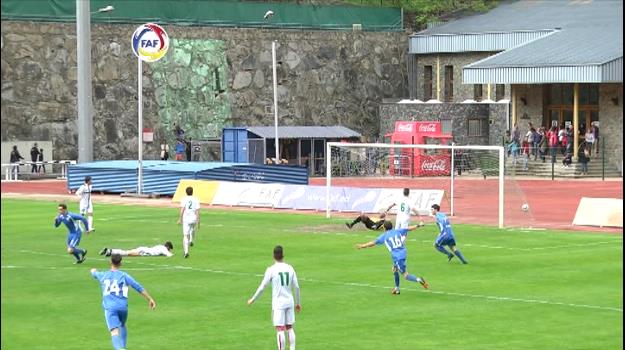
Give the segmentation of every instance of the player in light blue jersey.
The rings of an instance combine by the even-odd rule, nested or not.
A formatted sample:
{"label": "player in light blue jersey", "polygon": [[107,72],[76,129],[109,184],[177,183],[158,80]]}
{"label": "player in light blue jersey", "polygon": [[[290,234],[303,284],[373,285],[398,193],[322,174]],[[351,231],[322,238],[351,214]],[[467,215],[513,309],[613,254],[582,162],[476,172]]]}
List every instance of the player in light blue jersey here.
{"label": "player in light blue jersey", "polygon": [[399,283],[400,285],[400,279],[399,274],[401,273],[406,280],[420,283],[426,290],[430,287],[423,277],[417,277],[407,272],[406,263],[407,254],[405,244],[406,237],[408,232],[424,225],[422,221],[417,225],[409,226],[406,228],[396,229],[392,230],[392,224],[389,220],[384,223],[385,232],[378,237],[375,241],[371,241],[367,243],[357,245],[358,249],[368,248],[377,245],[385,244],[389,251],[393,262],[393,268],[392,270],[394,274],[395,288],[392,289],[392,294],[400,294]]}
{"label": "player in light blue jersey", "polygon": [[[434,243],[435,248],[440,252],[448,256],[448,262],[452,260],[455,254],[461,261],[464,264],[468,264],[462,253],[457,249],[454,235],[447,215],[440,212],[440,206],[434,203],[431,208],[431,213],[435,220],[440,232]],[[448,251],[444,246],[448,246],[451,250],[453,254]]]}
{"label": "player in light blue jersey", "polygon": [[103,300],[102,304],[104,309],[105,319],[112,338],[112,343],[115,350],[122,350],[126,348],[127,334],[127,329],[126,324],[128,313],[128,290],[130,286],[142,295],[148,302],[150,308],[155,309],[156,303],[146,290],[127,273],[118,269],[120,268],[122,259],[121,255],[115,254],[111,256],[111,270],[99,272],[94,268],[90,270],[92,276],[99,281],[102,290]]}
{"label": "player in light blue jersey", "polygon": [[67,206],[62,203],[58,205],[58,211],[59,213],[55,219],[55,228],[64,223],[68,230],[67,243],[67,252],[76,258],[75,264],[80,264],[85,261],[85,257],[87,253],[87,250],[78,248],[82,236],[82,232],[78,223],[81,221],[88,232],[89,228],[87,219],[80,215],[73,213],[67,211]]}

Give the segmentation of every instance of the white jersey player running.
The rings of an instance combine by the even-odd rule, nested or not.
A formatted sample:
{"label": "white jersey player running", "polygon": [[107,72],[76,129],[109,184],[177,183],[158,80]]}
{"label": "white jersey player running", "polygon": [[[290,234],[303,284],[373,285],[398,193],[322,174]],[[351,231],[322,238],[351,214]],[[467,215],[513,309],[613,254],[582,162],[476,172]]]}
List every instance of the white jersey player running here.
{"label": "white jersey player running", "polygon": [[[259,297],[271,281],[272,285],[272,313],[273,323],[277,332],[277,337],[278,349],[285,349],[285,345],[286,341],[284,332],[286,331],[288,335],[290,350],[295,350],[295,333],[293,327],[295,320],[295,315],[294,311],[301,312],[300,297],[300,289],[295,271],[292,266],[283,262],[283,247],[278,245],[274,249],[273,254],[275,263],[266,270],[263,280],[253,296],[247,302],[249,306]],[[292,293],[292,289],[295,293],[295,298]]]}
{"label": "white jersey player running", "polygon": [[182,223],[183,229],[183,243],[184,257],[189,258],[189,246],[193,246],[193,240],[195,232],[200,227],[200,201],[195,197],[193,197],[193,187],[186,187],[186,195],[181,201],[180,218],[179,216],[178,224]]}
{"label": "white jersey player running", "polygon": [[386,211],[387,212],[396,205],[398,206],[397,210],[395,228],[398,229],[404,229],[409,227],[410,225],[411,214],[416,212],[412,206],[412,203],[409,197],[409,188],[404,188],[403,193],[403,197],[396,202],[391,204]]}
{"label": "white jersey player running", "polygon": [[79,207],[80,214],[87,217],[88,225],[90,230],[86,232],[96,231],[93,225],[93,205],[91,196],[92,190],[92,180],[91,176],[86,176],[83,183],[76,192],[76,195],[80,198]]}

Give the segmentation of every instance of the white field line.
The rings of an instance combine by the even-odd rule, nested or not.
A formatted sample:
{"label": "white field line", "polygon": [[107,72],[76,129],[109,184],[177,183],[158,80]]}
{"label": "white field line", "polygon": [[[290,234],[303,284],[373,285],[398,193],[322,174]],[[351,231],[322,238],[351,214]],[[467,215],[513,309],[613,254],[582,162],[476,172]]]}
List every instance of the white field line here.
{"label": "white field line", "polygon": [[[623,312],[623,308],[593,305],[568,303],[534,299],[527,299],[487,295],[427,290],[421,290],[410,288],[403,288],[403,291],[427,293],[439,295],[491,300],[524,303],[549,305],[610,311]],[[262,274],[247,273],[199,268],[177,265],[146,263],[132,259],[128,259],[124,262],[148,266],[151,266],[153,270],[161,270],[168,269],[183,270],[240,276],[253,277],[259,278],[263,276]],[[352,287],[360,287],[380,289],[388,289],[388,286],[383,286],[365,283],[329,281],[298,277],[298,280],[313,283],[334,285]],[[23,253],[61,257],[64,255],[26,250],[19,250]],[[12,265],[2,266],[2,269],[20,268]],[[95,258],[93,260],[105,261],[108,259]],[[127,266],[123,269],[129,269]]]}

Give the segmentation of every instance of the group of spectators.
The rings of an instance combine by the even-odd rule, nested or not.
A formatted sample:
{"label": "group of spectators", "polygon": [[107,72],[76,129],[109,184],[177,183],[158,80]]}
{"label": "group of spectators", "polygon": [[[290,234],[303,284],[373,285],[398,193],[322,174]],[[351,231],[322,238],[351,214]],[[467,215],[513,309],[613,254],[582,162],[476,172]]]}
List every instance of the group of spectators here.
{"label": "group of spectators", "polygon": [[[178,125],[174,124],[175,127],[174,130],[176,141],[174,148],[175,156],[175,161],[191,161],[191,137],[185,138],[185,133],[183,129]],[[169,151],[169,145],[163,140],[161,145],[161,149],[160,160],[167,160],[170,158]]]}
{"label": "group of spectators", "polygon": [[[43,164],[36,164],[36,162],[44,162],[44,152],[43,148],[39,148],[37,143],[34,144],[30,151],[31,159],[32,162],[31,167],[31,173],[42,174],[46,172],[45,165]],[[12,150],[10,154],[10,163],[18,163],[24,159],[21,155],[16,145],[14,145]],[[19,173],[19,167],[15,166],[13,170],[15,173]]]}
{"label": "group of spectators", "polygon": [[[508,133],[509,138],[508,147],[508,153],[513,159],[513,164],[517,164],[518,158],[522,162],[524,170],[528,170],[528,163],[532,156],[535,162],[539,157],[545,163],[548,149],[553,160],[557,155],[559,151],[563,157],[562,163],[564,167],[570,167],[572,163],[573,149],[573,131],[571,126],[562,127],[553,126],[548,130],[544,127],[535,128],[530,121],[528,125],[529,131],[522,137],[517,123],[515,124],[511,133]],[[587,163],[590,161],[592,154],[598,155],[599,149],[598,145],[599,133],[599,127],[593,122],[590,127],[583,135],[583,141],[580,143],[578,151],[578,162],[582,165],[581,174],[586,175],[588,170]]]}

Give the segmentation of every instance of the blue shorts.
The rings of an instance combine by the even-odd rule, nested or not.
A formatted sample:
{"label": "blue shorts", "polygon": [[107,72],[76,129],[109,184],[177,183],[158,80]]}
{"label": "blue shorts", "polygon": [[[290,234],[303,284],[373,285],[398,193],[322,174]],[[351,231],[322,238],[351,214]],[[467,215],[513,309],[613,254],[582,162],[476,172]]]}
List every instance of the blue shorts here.
{"label": "blue shorts", "polygon": [[128,314],[128,310],[105,310],[104,311],[106,323],[109,330],[110,331],[115,328],[120,328],[124,326],[126,322]]}
{"label": "blue shorts", "polygon": [[446,236],[442,236],[438,238],[437,238],[435,242],[436,245],[439,246],[455,246],[456,244],[455,239],[452,237]]}
{"label": "blue shorts", "polygon": [[400,259],[398,260],[393,260],[393,264],[396,269],[402,274],[406,272],[406,259]]}
{"label": "blue shorts", "polygon": [[68,234],[67,239],[67,247],[70,248],[74,248],[78,246],[80,242],[81,238],[81,232],[76,232],[78,233],[72,233]]}

